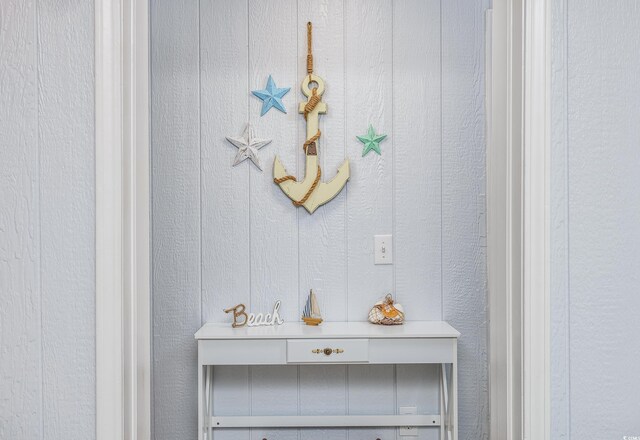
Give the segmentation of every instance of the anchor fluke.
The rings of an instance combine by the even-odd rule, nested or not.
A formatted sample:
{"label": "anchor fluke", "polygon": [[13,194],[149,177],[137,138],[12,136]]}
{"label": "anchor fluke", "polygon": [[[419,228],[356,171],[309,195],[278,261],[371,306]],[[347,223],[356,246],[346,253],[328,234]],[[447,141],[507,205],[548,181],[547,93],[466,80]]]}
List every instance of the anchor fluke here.
{"label": "anchor fluke", "polygon": [[328,182],[324,183],[320,183],[307,200],[302,206],[311,214],[320,206],[327,203],[337,196],[345,185],[350,177],[350,164],[348,159],[342,163],[338,169],[336,176]]}

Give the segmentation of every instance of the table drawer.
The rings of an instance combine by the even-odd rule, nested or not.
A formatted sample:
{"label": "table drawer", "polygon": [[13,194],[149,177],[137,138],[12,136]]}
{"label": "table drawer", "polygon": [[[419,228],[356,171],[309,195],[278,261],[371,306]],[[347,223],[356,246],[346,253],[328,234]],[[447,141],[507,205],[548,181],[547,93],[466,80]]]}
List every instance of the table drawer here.
{"label": "table drawer", "polygon": [[358,363],[364,363],[368,362],[369,348],[369,341],[366,339],[313,339],[299,340],[291,339],[287,341],[287,363],[346,363],[351,362]]}
{"label": "table drawer", "polygon": [[200,365],[277,365],[286,363],[286,341],[274,339],[268,340],[200,340],[198,343],[199,347],[198,354]]}
{"label": "table drawer", "polygon": [[400,338],[396,339],[372,339],[370,345],[370,353],[369,362],[373,364],[417,364],[440,363],[451,363],[456,361],[457,342],[455,338]]}

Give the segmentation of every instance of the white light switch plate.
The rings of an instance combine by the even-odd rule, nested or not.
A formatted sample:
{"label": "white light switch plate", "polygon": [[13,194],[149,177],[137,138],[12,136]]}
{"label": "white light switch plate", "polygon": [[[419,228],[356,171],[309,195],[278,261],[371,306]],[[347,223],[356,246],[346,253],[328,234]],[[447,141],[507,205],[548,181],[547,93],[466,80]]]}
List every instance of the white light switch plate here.
{"label": "white light switch plate", "polygon": [[[418,428],[414,426],[412,427],[399,427],[399,436],[407,436],[418,437]],[[417,414],[417,407],[399,407],[399,415],[405,415],[409,414],[413,415]]]}
{"label": "white light switch plate", "polygon": [[393,256],[392,235],[376,235],[374,241],[375,264],[393,264]]}

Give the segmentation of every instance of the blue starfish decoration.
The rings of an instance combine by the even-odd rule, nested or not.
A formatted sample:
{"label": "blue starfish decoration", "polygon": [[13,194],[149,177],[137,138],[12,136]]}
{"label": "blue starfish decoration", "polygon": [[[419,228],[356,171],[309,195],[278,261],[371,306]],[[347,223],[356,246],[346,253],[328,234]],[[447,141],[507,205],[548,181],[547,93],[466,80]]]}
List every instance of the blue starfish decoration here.
{"label": "blue starfish decoration", "polygon": [[261,116],[263,116],[270,108],[274,107],[284,113],[287,113],[282,101],[283,96],[289,92],[291,88],[277,88],[270,74],[265,90],[256,90],[251,92],[263,101]]}

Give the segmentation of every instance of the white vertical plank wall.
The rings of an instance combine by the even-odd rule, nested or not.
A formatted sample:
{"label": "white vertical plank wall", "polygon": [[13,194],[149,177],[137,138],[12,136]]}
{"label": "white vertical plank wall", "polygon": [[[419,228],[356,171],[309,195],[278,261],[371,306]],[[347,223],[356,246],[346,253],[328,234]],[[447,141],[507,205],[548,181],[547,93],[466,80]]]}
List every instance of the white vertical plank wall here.
{"label": "white vertical plank wall", "polygon": [[41,285],[42,305],[43,424],[44,438],[93,438],[95,429],[95,260],[94,88],[93,3],[80,1],[38,0],[38,9],[40,17],[38,29],[39,140],[40,148]]}
{"label": "white vertical plank wall", "polygon": [[[442,263],[441,208],[442,186],[441,151],[441,17],[439,0],[412,0],[393,3],[393,136],[396,147],[393,151],[394,207],[395,277],[394,284],[397,300],[408,310],[420,310],[426,320],[441,319],[442,305]],[[406,365],[396,367],[397,407],[417,407],[419,413],[426,414],[439,412],[437,366]],[[433,429],[418,429],[419,439],[438,439],[439,432]]]}
{"label": "white vertical plank wall", "polygon": [[153,91],[151,95],[152,221],[153,357],[153,432],[157,439],[197,438],[197,415],[195,394],[197,351],[193,339],[193,329],[198,327],[201,321],[201,276],[200,129],[199,3],[194,1],[185,2],[164,1],[151,3],[151,80]]}
{"label": "white vertical plank wall", "polygon": [[[639,284],[640,246],[640,173],[640,130],[637,122],[640,118],[640,59],[636,56],[640,38],[637,25],[640,20],[640,7],[636,1],[618,1],[615,8],[596,2],[562,2],[554,12],[552,39],[554,49],[552,87],[553,95],[551,191],[553,203],[551,211],[553,253],[551,257],[552,309],[552,401],[557,412],[552,412],[551,427],[554,438],[562,439],[631,437],[640,431],[639,403],[640,383],[635,366],[640,363],[640,341],[637,337],[637,317],[640,312]],[[595,413],[607,421],[606,425],[595,424],[589,419]]]}
{"label": "white vertical plank wall", "polygon": [[200,26],[201,118],[201,206],[203,222],[207,226],[202,228],[202,300],[204,321],[219,321],[228,318],[222,310],[231,305],[246,301],[245,293],[250,289],[250,261],[249,170],[247,166],[230,167],[238,149],[224,140],[226,136],[240,136],[249,118],[248,75],[248,50],[247,3],[231,0],[202,0],[199,20],[204,23],[212,23],[218,17],[226,17],[214,26]]}
{"label": "white vertical plank wall", "polygon": [[[304,157],[302,145],[306,139],[306,123],[293,104],[305,99],[300,90],[300,83],[306,72],[307,36],[306,22],[313,21],[314,36],[313,43],[315,73],[325,80],[326,88],[323,99],[328,109],[326,114],[320,115],[320,129],[322,133],[318,146],[323,176],[325,180],[331,179],[350,152],[347,147],[351,144],[346,137],[345,124],[345,50],[344,46],[345,28],[342,0],[298,0],[297,38],[298,42],[297,78],[292,85],[292,112],[296,112],[297,130],[296,152],[300,177],[304,172]],[[312,216],[299,214],[299,255],[300,299],[298,310],[303,307],[306,297],[303,293],[313,288],[318,297],[320,306],[324,313],[331,314],[336,321],[345,321],[347,317],[347,280],[346,203],[348,190],[344,190]]]}
{"label": "white vertical plank wall", "polygon": [[462,333],[458,343],[459,404],[459,433],[461,437],[488,438],[488,384],[487,379],[488,357],[487,338],[486,265],[485,232],[480,221],[484,214],[485,173],[484,56],[484,15],[490,1],[447,0],[441,3],[442,31],[442,211],[443,317]]}
{"label": "white vertical plank wall", "polygon": [[[327,113],[320,116],[320,128],[322,135],[318,143],[318,148],[323,175],[326,181],[331,178],[348,153],[345,126],[345,26],[342,0],[299,0],[297,26],[297,80],[291,85],[297,101],[304,100],[299,84],[306,71],[307,35],[306,23],[312,20],[314,33],[313,45],[315,73],[325,80],[326,88],[323,99],[328,109]],[[348,189],[345,188],[338,196],[311,216],[300,210],[298,217],[299,255],[299,292],[298,311],[304,306],[305,295],[312,287],[317,294],[322,312],[332,316],[334,321],[345,321],[347,317],[347,277],[346,204]],[[299,414],[347,414],[347,398],[345,386],[347,378],[347,366],[330,366],[326,368],[311,366],[299,367]],[[347,431],[343,429],[300,429],[300,440],[316,440],[329,438],[339,440],[347,438]],[[304,171],[304,157],[301,146],[306,139],[306,122],[297,114],[298,121],[296,151],[300,176]]]}
{"label": "white vertical plank wall", "polygon": [[[347,368],[343,365],[335,365],[331,366],[300,366],[299,399],[299,411],[301,415],[320,415],[347,414],[346,372]],[[307,440],[334,439],[338,440],[347,438],[346,429],[336,428],[334,429],[311,429],[301,430],[300,439]]]}
{"label": "white vertical plank wall", "polygon": [[[347,388],[348,398],[348,413],[357,415],[364,414],[396,414],[395,400],[394,365],[359,365],[348,367],[348,384]],[[376,436],[386,440],[395,437],[394,428],[373,428],[369,429],[349,428],[348,439],[366,440]]]}
{"label": "white vertical plank wall", "polygon": [[94,17],[93,2],[38,0],[0,3],[0,350],[0,439],[91,438],[95,437],[95,278],[94,117]]}
{"label": "white vertical plank wall", "polygon": [[[235,0],[202,0],[200,4],[200,22],[217,24],[200,26],[201,129],[201,214],[206,227],[202,227],[202,321],[217,321],[228,319],[222,309],[247,301],[246,293],[250,291],[250,259],[249,170],[247,166],[230,167],[238,149],[224,140],[226,136],[236,136],[241,133],[249,118],[248,71],[248,3]],[[248,367],[217,367],[214,376],[215,393],[213,403],[216,413],[231,415],[248,415],[250,402]],[[217,440],[249,439],[249,430],[223,430],[216,435]]]}
{"label": "white vertical plank wall", "polygon": [[[252,95],[249,108],[250,119],[256,128],[257,135],[273,139],[272,144],[262,148],[261,154],[264,164],[265,173],[248,163],[242,165],[250,167],[250,226],[251,272],[250,307],[256,310],[266,310],[272,308],[275,301],[280,299],[283,303],[281,316],[286,320],[296,320],[298,312],[298,243],[297,212],[286,197],[282,197],[281,190],[273,183],[271,169],[274,155],[278,155],[291,173],[297,173],[296,161],[298,154],[296,130],[298,119],[295,102],[297,77],[297,5],[295,0],[274,0],[267,2],[259,0],[249,0],[249,85],[251,90],[264,89],[270,74],[278,87],[292,87],[285,101],[288,113],[284,114],[274,108],[262,117],[258,116],[263,102]],[[271,367],[251,367],[251,415],[297,414],[297,366]],[[257,428],[252,431],[251,439],[276,438],[285,440],[297,438],[297,430],[265,430]]]}
{"label": "white vertical plank wall", "polygon": [[0,164],[0,276],[0,377],[14,380],[0,380],[0,438],[42,438],[42,381],[40,259],[40,236],[39,163],[37,89],[36,5],[34,1],[19,3],[0,2],[0,15],[2,22],[0,29],[0,101],[0,129],[3,153]]}
{"label": "white vertical plank wall", "polygon": [[[393,287],[393,272],[395,265],[373,265],[374,234],[392,234],[392,165],[394,138],[392,131],[392,85],[392,0],[369,1],[365,0],[354,0],[345,2],[345,53],[346,122],[348,153],[353,162],[347,197],[348,295],[348,320],[366,320],[368,310],[383,292],[390,292]],[[382,155],[371,152],[361,159],[362,144],[354,137],[365,133],[370,123],[378,132],[387,134],[388,138],[381,143]]]}
{"label": "white vertical plank wall", "polygon": [[393,135],[395,148],[392,152],[394,161],[394,194],[395,284],[397,299],[408,309],[421,310],[425,320],[441,319],[442,288],[441,233],[442,216],[441,207],[442,185],[441,152],[442,135],[441,130],[441,41],[440,0],[411,0],[394,2],[393,53]]}
{"label": "white vertical plank wall", "polygon": [[[485,439],[488,429],[486,381],[485,272],[478,203],[484,191],[483,18],[488,2],[420,0],[208,0],[176,2],[156,0],[152,1],[152,145],[153,167],[154,439],[196,438],[196,384],[194,331],[205,321],[229,321],[222,309],[242,302],[254,310],[267,310],[280,298],[284,320],[297,320],[310,288],[317,292],[324,317],[330,321],[365,321],[370,305],[387,292],[395,292],[411,320],[447,318],[463,330],[462,354],[461,437]],[[417,406],[421,413],[438,412],[437,368],[425,366],[305,366],[301,367],[216,368],[213,410],[218,414],[395,414],[401,406]],[[311,215],[293,206],[272,181],[273,158],[277,154],[292,175],[304,176],[305,121],[296,109],[303,98],[299,85],[306,72],[306,21],[313,21],[315,72],[326,80],[327,114],[320,117],[319,155],[324,179],[330,179],[346,156],[351,160],[351,180],[336,198]],[[397,439],[396,429],[232,429],[217,432],[216,439]],[[264,173],[247,160],[235,168],[230,165],[237,150],[223,138],[240,134],[246,121],[251,121],[258,135],[274,141],[259,151]],[[279,87],[292,87],[284,99],[287,115],[273,109],[260,118],[261,102],[249,92],[263,88],[270,73]],[[394,234],[395,265],[373,265],[373,235]],[[354,136],[366,133],[369,124],[389,137],[381,143],[382,156],[372,152],[362,158],[362,145]],[[419,429],[419,439],[439,439],[438,429]]]}
{"label": "white vertical plank wall", "polygon": [[568,171],[567,162],[568,145],[567,96],[568,55],[567,50],[567,14],[568,0],[552,1],[552,53],[551,102],[550,195],[551,199],[550,244],[550,276],[551,362],[551,415],[550,426],[551,438],[561,440],[570,440],[570,376],[570,363],[569,354],[570,342],[569,263]]}
{"label": "white vertical plank wall", "polygon": [[[394,137],[392,133],[393,109],[392,101],[393,81],[392,52],[392,0],[371,1],[363,0],[345,1],[345,72],[346,122],[348,154],[352,159],[352,171],[347,193],[348,299],[348,320],[365,320],[369,309],[384,291],[393,291],[393,271],[395,266],[389,265],[377,266],[372,265],[374,234],[392,234],[393,203],[392,170]],[[348,366],[348,414],[395,414],[394,365],[361,366]],[[382,156],[371,152],[361,159],[362,144],[355,138],[355,134],[364,134],[370,123],[378,132],[388,134],[388,138],[381,143]],[[367,429],[349,429],[349,439],[370,439],[374,433]],[[374,429],[377,435],[389,438],[395,434],[392,428]]]}

